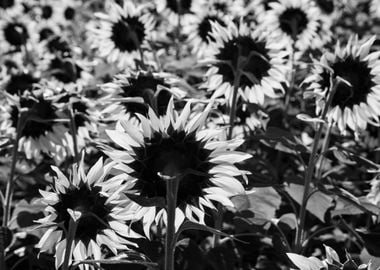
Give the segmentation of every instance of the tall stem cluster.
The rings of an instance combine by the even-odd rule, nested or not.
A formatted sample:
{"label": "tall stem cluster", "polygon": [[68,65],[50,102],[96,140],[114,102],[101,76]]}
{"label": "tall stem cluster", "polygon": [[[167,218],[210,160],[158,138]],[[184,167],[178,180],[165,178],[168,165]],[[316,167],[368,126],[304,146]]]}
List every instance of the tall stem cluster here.
{"label": "tall stem cluster", "polygon": [[[325,123],[317,123],[319,126],[316,133],[314,137],[311,154],[309,160],[307,168],[305,175],[304,190],[300,211],[298,221],[298,229],[296,233],[295,244],[295,251],[298,252],[302,251],[303,238],[305,231],[305,222],[307,210],[307,204],[310,197],[311,186],[312,180],[314,174],[314,170],[319,160],[318,149]],[[336,91],[337,87],[340,83],[339,79],[333,81],[331,78],[330,83],[330,87],[323,110],[321,116],[321,120],[326,121],[326,116]],[[328,128],[328,131],[326,132],[324,145],[320,155],[323,155],[328,146],[329,136],[330,131],[331,133],[331,128]],[[323,162],[323,158],[321,158],[321,163]],[[318,172],[319,177],[321,172]]]}

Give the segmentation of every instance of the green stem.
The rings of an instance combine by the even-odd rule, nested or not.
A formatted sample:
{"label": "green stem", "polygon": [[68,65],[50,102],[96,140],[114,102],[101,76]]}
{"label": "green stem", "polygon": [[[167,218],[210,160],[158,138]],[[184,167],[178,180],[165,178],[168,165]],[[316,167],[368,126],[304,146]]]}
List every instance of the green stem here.
{"label": "green stem", "polygon": [[4,233],[8,225],[11,209],[11,203],[13,195],[14,185],[14,177],[16,166],[18,155],[18,151],[19,141],[22,135],[22,131],[24,127],[26,119],[26,115],[22,112],[18,113],[18,118],[16,130],[16,137],[13,148],[12,153],[12,159],[10,171],[10,175],[9,179],[7,183],[4,202],[3,209],[4,209],[3,214],[2,226],[1,231],[2,236],[0,240],[0,263],[1,269],[6,269],[5,260],[5,242],[4,244],[5,237]]}
{"label": "green stem", "polygon": [[2,226],[0,232],[0,252],[0,269],[2,269],[6,270],[5,255],[5,233],[6,227]]}
{"label": "green stem", "polygon": [[291,252],[291,247],[287,239],[285,234],[281,228],[274,222],[271,222],[271,223],[277,230],[280,234],[280,235],[283,240],[283,242],[287,248],[287,252]]}
{"label": "green stem", "polygon": [[375,158],[376,164],[379,164],[380,163],[380,127],[378,127],[377,130],[377,141],[378,145],[377,145],[379,149],[377,152],[376,150],[375,156],[376,154]]}
{"label": "green stem", "polygon": [[289,85],[289,88],[287,93],[286,94],[284,108],[285,106],[285,110],[287,110],[289,105],[290,101],[294,86],[295,76],[295,50],[296,50],[295,46],[295,42],[293,39],[292,47],[291,56],[290,54],[291,60],[290,58],[291,66]]}
{"label": "green stem", "polygon": [[[237,97],[239,85],[240,83],[241,73],[239,69],[239,62],[238,65],[237,71],[233,72],[235,73],[234,82],[234,89],[233,93],[232,102],[229,114],[229,128],[227,136],[227,140],[230,140],[232,137],[235,119],[236,115]],[[215,223],[214,225],[215,229],[220,230],[222,229],[223,215],[223,207],[220,203],[217,207],[217,212],[215,216]],[[219,245],[220,239],[220,235],[216,234],[214,234],[213,239],[213,247],[215,247]]]}
{"label": "green stem", "polygon": [[64,257],[64,261],[62,267],[63,270],[69,270],[69,263],[71,255],[71,247],[74,240],[77,228],[77,221],[73,221],[75,220],[72,218],[70,218],[69,226],[67,235],[66,240],[66,247]]}
{"label": "green stem", "polygon": [[320,181],[322,175],[324,163],[325,160],[324,155],[329,145],[331,132],[332,128],[332,124],[329,124],[327,129],[325,135],[324,141],[322,147],[320,159],[318,169],[317,178],[316,176],[317,181]]}
{"label": "green stem", "polygon": [[232,98],[232,102],[229,114],[229,129],[228,133],[227,140],[230,140],[232,137],[235,119],[236,115],[237,97],[241,74],[239,70],[235,72],[234,85],[234,89]]}
{"label": "green stem", "polygon": [[70,129],[72,137],[73,143],[74,158],[76,163],[80,162],[78,150],[77,135],[77,128],[75,122],[75,117],[72,106],[70,103],[69,113],[70,121]]}
{"label": "green stem", "polygon": [[178,14],[178,18],[176,30],[176,59],[179,60],[180,58],[180,37],[181,23],[181,19],[182,9],[181,0],[176,0]]}
{"label": "green stem", "polygon": [[175,247],[176,243],[175,238],[176,240],[175,229],[175,219],[177,199],[178,188],[179,180],[177,176],[172,177],[168,177],[165,179],[166,183],[166,196],[167,204],[166,208],[167,216],[166,232],[165,241],[165,270],[174,270],[174,263]]}
{"label": "green stem", "polygon": [[[322,133],[324,127],[324,123],[320,123],[320,125],[314,137],[311,155],[310,156],[308,165],[305,177],[304,192],[301,206],[300,211],[299,220],[299,224],[295,239],[295,251],[299,253],[302,249],[303,236],[305,229],[305,221],[307,209],[306,209],[310,191],[312,178],[316,164],[316,160],[317,152]],[[322,120],[325,120],[328,110],[330,106],[338,85],[340,81],[336,81],[336,83],[330,83],[332,89],[330,89],[326,104],[325,105],[321,117]]]}

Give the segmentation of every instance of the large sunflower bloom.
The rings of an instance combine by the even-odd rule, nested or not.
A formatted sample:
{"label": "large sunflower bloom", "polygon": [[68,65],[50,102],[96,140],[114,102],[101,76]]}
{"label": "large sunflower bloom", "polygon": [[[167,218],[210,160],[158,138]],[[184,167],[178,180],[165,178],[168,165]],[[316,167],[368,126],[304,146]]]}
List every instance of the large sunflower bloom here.
{"label": "large sunflower bloom", "polygon": [[[233,207],[229,198],[244,191],[243,186],[235,177],[243,173],[233,164],[250,158],[250,154],[234,151],[244,140],[219,141],[211,140],[216,132],[208,130],[201,130],[211,108],[211,104],[200,114],[190,120],[191,104],[187,103],[180,115],[173,108],[173,103],[171,99],[166,115],[159,118],[150,108],[147,118],[139,114],[141,122],[141,130],[136,130],[130,123],[122,121],[117,130],[108,130],[107,133],[111,140],[122,148],[118,150],[105,146],[104,152],[120,165],[116,167],[128,175],[128,188],[123,192],[135,202],[130,204],[127,210],[131,219],[143,221],[145,234],[149,237],[149,229],[153,222],[158,222],[163,216],[163,221],[166,222],[166,211],[164,205],[157,205],[156,201],[166,201],[166,184],[164,175],[169,175],[179,177],[179,183],[176,213],[176,227],[183,223],[185,218],[195,222],[204,223],[205,207],[214,208],[214,201]],[[147,201],[141,205],[140,201]]]}
{"label": "large sunflower bloom", "polygon": [[316,108],[318,114],[322,110],[326,102],[326,95],[330,92],[330,76],[343,78],[346,82],[340,82],[333,97],[330,108],[327,114],[328,121],[337,125],[341,132],[345,131],[347,126],[354,131],[362,130],[366,128],[368,122],[379,126],[380,104],[380,78],[379,71],[380,69],[379,52],[368,53],[375,40],[375,36],[364,43],[360,45],[357,37],[353,38],[351,37],[345,48],[341,48],[338,43],[334,53],[327,52],[321,57],[320,62],[315,64],[313,74],[306,79],[306,82],[310,84],[309,88],[316,94],[317,100],[317,104]]}
{"label": "large sunflower bloom", "polygon": [[126,225],[122,216],[123,210],[122,201],[120,198],[120,186],[123,181],[119,176],[108,177],[110,171],[114,163],[104,163],[100,158],[95,165],[85,175],[83,158],[79,166],[73,165],[72,175],[69,180],[57,167],[52,167],[56,174],[54,181],[54,186],[52,191],[46,191],[40,190],[42,197],[42,202],[47,205],[46,210],[47,216],[37,221],[48,229],[39,241],[38,246],[41,252],[55,250],[56,264],[57,269],[62,265],[66,252],[69,227],[71,222],[75,217],[76,227],[75,234],[73,239],[70,257],[70,263],[73,260],[77,262],[87,259],[93,259],[97,260],[101,259],[102,254],[101,247],[106,247],[116,255],[118,251],[127,249],[127,244],[133,244],[124,238],[140,237]]}

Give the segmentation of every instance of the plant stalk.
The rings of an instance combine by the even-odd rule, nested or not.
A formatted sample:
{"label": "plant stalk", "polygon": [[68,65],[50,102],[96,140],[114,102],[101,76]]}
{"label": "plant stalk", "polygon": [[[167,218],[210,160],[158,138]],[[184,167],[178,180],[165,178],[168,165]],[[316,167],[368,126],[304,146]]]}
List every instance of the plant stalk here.
{"label": "plant stalk", "polygon": [[176,0],[178,14],[178,18],[177,25],[175,33],[176,33],[176,59],[179,60],[180,58],[180,39],[181,21],[182,9],[181,0]]}
{"label": "plant stalk", "polygon": [[317,177],[316,176],[317,181],[320,181],[321,179],[324,163],[325,160],[324,155],[329,145],[331,132],[332,130],[332,124],[329,124],[325,134],[325,136],[322,147],[320,160],[319,163]]}
{"label": "plant stalk", "polygon": [[[319,127],[314,137],[311,155],[310,156],[308,165],[305,177],[304,192],[301,206],[300,211],[299,220],[299,224],[295,239],[295,252],[299,253],[302,249],[303,237],[305,229],[305,221],[307,209],[306,209],[310,191],[312,178],[317,161],[316,157],[317,155],[319,142],[321,138],[322,132],[324,127],[324,123],[319,123]],[[330,106],[338,85],[339,85],[339,81],[335,81],[335,83],[331,82],[330,84],[331,86],[328,97],[321,115],[321,119],[325,120],[328,110]]]}
{"label": "plant stalk", "polygon": [[72,137],[73,143],[73,149],[75,162],[77,163],[80,161],[79,156],[77,138],[77,129],[75,121],[75,115],[73,111],[72,104],[70,104],[69,112],[70,122],[70,129]]}
{"label": "plant stalk", "polygon": [[11,203],[13,195],[14,185],[14,177],[18,155],[19,141],[22,135],[22,131],[24,127],[26,119],[24,112],[19,112],[16,130],[16,137],[13,148],[12,153],[12,159],[9,179],[7,183],[4,202],[3,209],[3,216],[1,232],[0,247],[0,263],[1,269],[6,269],[5,258],[5,230],[7,229],[10,216],[11,208]]}
{"label": "plant stalk", "polygon": [[66,247],[64,257],[64,261],[62,267],[63,270],[69,270],[69,265],[71,254],[71,250],[72,244],[74,240],[77,228],[78,223],[71,217],[70,219],[68,231],[68,234],[66,238]]}
{"label": "plant stalk", "polygon": [[166,208],[167,216],[166,232],[165,241],[165,270],[174,270],[174,260],[176,240],[175,232],[175,222],[177,198],[179,180],[177,176],[172,177],[168,177],[168,179],[165,179],[166,183],[166,196],[167,204]]}

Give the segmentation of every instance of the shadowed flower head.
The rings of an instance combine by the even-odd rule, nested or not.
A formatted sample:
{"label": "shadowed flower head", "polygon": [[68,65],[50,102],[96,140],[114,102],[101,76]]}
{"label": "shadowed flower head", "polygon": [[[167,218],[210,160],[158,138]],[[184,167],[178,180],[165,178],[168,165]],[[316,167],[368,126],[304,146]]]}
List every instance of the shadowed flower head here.
{"label": "shadowed flower head", "polygon": [[108,248],[116,255],[118,251],[127,249],[126,244],[133,244],[124,238],[127,237],[139,237],[139,235],[133,232],[125,223],[122,216],[123,208],[121,205],[120,195],[123,179],[118,176],[109,178],[109,172],[113,165],[112,163],[103,163],[103,159],[99,159],[95,165],[89,169],[88,173],[86,174],[83,167],[83,158],[79,166],[74,165],[72,170],[71,177],[67,178],[57,167],[52,167],[56,174],[52,191],[44,191],[40,190],[42,197],[42,202],[47,205],[46,210],[48,215],[37,222],[48,228],[38,244],[38,246],[42,252],[54,249],[56,256],[56,269],[63,263],[67,247],[68,233],[71,229],[69,225],[75,222],[75,228],[70,257],[70,260],[81,261],[87,259],[93,259],[97,260],[101,259],[101,247],[104,246]]}
{"label": "shadowed flower head", "polygon": [[111,92],[112,99],[108,95],[103,102],[108,104],[111,99],[112,104],[109,104],[103,112],[110,114],[112,118],[120,119],[120,117],[127,118],[125,119],[136,118],[137,113],[148,117],[148,111],[149,107],[155,108],[158,115],[163,115],[166,113],[168,104],[172,96],[176,98],[180,98],[184,97],[186,93],[175,85],[178,83],[178,78],[171,74],[162,72],[157,73],[138,71],[140,72],[128,72],[125,74],[116,75],[114,81],[111,83],[104,84],[102,88],[107,92]]}
{"label": "shadowed flower head", "polygon": [[356,37],[351,37],[345,48],[342,48],[338,42],[334,53],[326,53],[321,57],[320,61],[315,63],[313,74],[306,79],[306,83],[310,83],[310,89],[313,90],[317,98],[317,114],[321,111],[326,101],[326,96],[329,92],[331,75],[334,78],[340,77],[346,81],[341,81],[336,87],[336,91],[331,103],[331,106],[327,115],[328,121],[337,125],[341,132],[345,131],[347,126],[354,131],[365,129],[368,122],[379,126],[380,104],[380,77],[378,71],[380,67],[379,52],[368,53],[375,40],[374,37],[361,44]]}
{"label": "shadowed flower head", "polygon": [[120,165],[116,166],[128,176],[128,188],[123,192],[134,201],[129,207],[130,218],[136,220],[143,220],[145,234],[149,237],[149,228],[154,221],[158,222],[162,217],[166,222],[166,212],[164,208],[166,197],[166,176],[173,177],[178,181],[178,191],[176,215],[176,228],[180,225],[185,218],[197,222],[203,223],[205,208],[214,208],[213,200],[232,207],[229,197],[244,191],[242,184],[235,177],[243,173],[235,167],[234,163],[240,162],[250,157],[250,155],[234,150],[243,142],[242,140],[218,141],[212,139],[219,132],[202,129],[211,108],[211,104],[200,114],[190,119],[191,104],[187,103],[180,115],[174,110],[172,100],[168,107],[166,115],[159,117],[149,108],[149,117],[139,116],[141,123],[141,130],[137,130],[129,122],[121,121],[116,130],[108,130],[107,134],[121,149],[115,149],[105,146],[103,151]]}
{"label": "shadowed flower head", "polygon": [[63,135],[66,131],[66,129],[59,120],[59,116],[57,108],[54,104],[52,99],[44,96],[36,91],[34,94],[26,93],[22,96],[9,96],[7,105],[2,108],[2,120],[1,129],[6,131],[8,133],[15,134],[19,121],[26,121],[20,135],[19,150],[24,152],[28,159],[40,157],[41,152],[58,157],[57,152],[59,152],[63,143]]}

